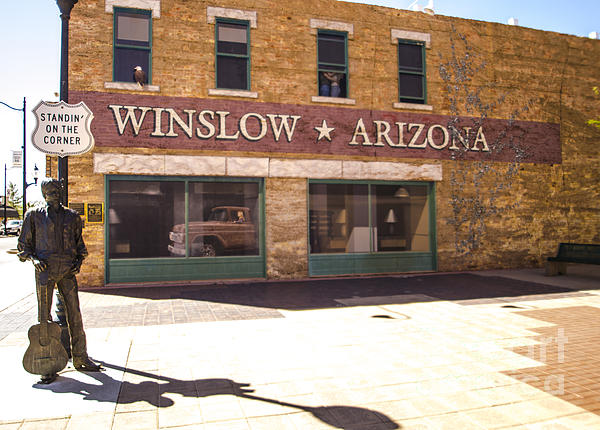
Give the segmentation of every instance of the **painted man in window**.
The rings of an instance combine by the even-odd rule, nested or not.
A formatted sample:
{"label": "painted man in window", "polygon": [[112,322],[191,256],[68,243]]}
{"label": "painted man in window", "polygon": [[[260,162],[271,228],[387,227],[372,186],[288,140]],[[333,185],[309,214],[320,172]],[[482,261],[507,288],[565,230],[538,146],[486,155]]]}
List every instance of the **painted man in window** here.
{"label": "painted man in window", "polygon": [[[41,189],[47,206],[30,210],[26,213],[18,243],[18,256],[21,261],[31,261],[35,268],[36,289],[39,304],[41,301],[40,293],[46,290],[48,311],[45,315],[50,315],[49,311],[55,284],[64,302],[69,332],[71,339],[71,351],[74,367],[81,371],[99,371],[101,366],[93,362],[87,355],[86,339],[83,326],[78,297],[78,287],[75,275],[79,273],[83,261],[88,253],[82,237],[82,223],[79,215],[73,210],[63,207],[61,203],[61,183],[54,179],[44,179],[41,183]],[[42,375],[42,383],[50,383],[57,377],[53,375]]]}

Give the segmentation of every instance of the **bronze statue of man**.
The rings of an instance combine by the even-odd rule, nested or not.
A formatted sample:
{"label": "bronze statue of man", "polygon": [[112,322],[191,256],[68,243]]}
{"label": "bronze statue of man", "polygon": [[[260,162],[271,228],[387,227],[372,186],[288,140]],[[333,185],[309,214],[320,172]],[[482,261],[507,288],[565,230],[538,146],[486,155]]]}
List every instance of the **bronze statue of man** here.
{"label": "bronze statue of man", "polygon": [[[41,183],[41,190],[47,206],[33,209],[26,212],[18,242],[18,256],[21,261],[30,261],[34,264],[38,303],[46,303],[48,308],[44,315],[50,315],[53,292],[56,285],[65,305],[68,329],[71,340],[71,351],[73,364],[76,369],[82,371],[100,371],[101,366],[93,362],[88,356],[85,336],[79,304],[78,287],[75,275],[79,273],[83,261],[88,253],[82,237],[82,222],[78,213],[61,205],[61,183],[55,179],[44,179]],[[56,374],[42,375],[42,383],[50,383],[56,378]],[[46,291],[46,301],[41,300],[41,293]]]}

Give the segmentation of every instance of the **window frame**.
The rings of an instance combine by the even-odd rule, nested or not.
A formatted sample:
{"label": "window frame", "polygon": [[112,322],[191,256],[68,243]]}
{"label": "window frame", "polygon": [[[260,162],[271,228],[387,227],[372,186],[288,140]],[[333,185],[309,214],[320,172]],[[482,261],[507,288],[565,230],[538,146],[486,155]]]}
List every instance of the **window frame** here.
{"label": "window frame", "polygon": [[348,99],[350,92],[349,81],[348,58],[348,32],[344,31],[338,31],[329,29],[317,28],[317,44],[316,48],[317,64],[317,96],[320,96],[320,73],[329,71],[340,72],[339,70],[336,70],[321,68],[322,63],[333,66],[343,66],[338,63],[327,63],[319,61],[319,48],[320,36],[328,34],[338,36],[343,36],[344,40],[344,65],[343,63],[344,71],[343,71],[345,82],[345,95],[337,98]]}
{"label": "window frame", "polygon": [[[409,103],[421,105],[427,105],[427,86],[426,53],[426,41],[405,39],[397,38],[397,57],[398,73],[397,77],[398,87],[398,101],[401,103]],[[401,67],[400,59],[400,50],[402,45],[413,45],[420,46],[422,70],[421,71],[417,71]],[[404,96],[402,94],[402,90],[400,82],[401,75],[405,75],[420,76],[422,84],[422,97]]]}
{"label": "window frame", "polygon": [[[437,271],[436,190],[435,182],[429,181],[393,180],[388,181],[374,180],[341,180],[307,179],[307,224],[309,276],[322,276],[358,274],[395,273],[433,271]],[[373,240],[374,236],[371,229],[369,241],[371,251],[352,253],[347,252],[339,253],[313,253],[310,248],[311,220],[310,215],[312,208],[310,204],[310,184],[337,184],[368,185],[368,205],[369,229],[373,228],[373,220],[372,187],[377,185],[418,186],[427,187],[427,196],[429,231],[429,251],[416,251],[412,250],[396,251],[373,251]]]}
{"label": "window frame", "polygon": [[[183,175],[166,176],[160,175],[135,175],[105,174],[104,182],[105,207],[108,213],[110,206],[111,181],[157,182],[185,182],[185,215],[186,256],[182,257],[110,258],[109,251],[111,245],[109,216],[104,216],[104,254],[105,276],[106,283],[172,281],[247,278],[266,278],[266,225],[265,178],[251,177],[195,176]],[[190,191],[190,184],[197,182],[212,183],[256,183],[258,187],[258,193],[257,202],[259,213],[255,214],[257,221],[256,226],[259,230],[257,237],[259,249],[256,255],[201,257],[190,256],[188,252],[188,246]]]}
{"label": "window frame", "polygon": [[[153,47],[153,22],[152,10],[139,9],[135,8],[120,7],[114,6],[113,11],[113,82],[120,82],[133,83],[133,80],[127,81],[122,81],[116,80],[117,70],[117,63],[116,58],[117,50],[121,48],[128,49],[134,49],[148,52],[148,70],[145,70],[147,81],[147,85],[151,85],[152,81],[152,69]],[[118,18],[121,13],[133,14],[143,16],[148,20],[149,31],[148,46],[132,45],[124,43],[118,43]],[[131,72],[133,75],[133,70]]]}
{"label": "window frame", "polygon": [[[251,22],[248,20],[233,19],[224,17],[217,17],[215,19],[215,36],[214,40],[215,50],[215,88],[219,90],[250,91],[252,86],[251,85],[251,40],[250,38],[251,34],[250,30],[251,26]],[[222,87],[218,85],[219,76],[218,65],[218,56],[234,58],[242,58],[246,59],[246,88],[234,88]],[[247,53],[246,55],[225,53],[219,53],[218,49],[219,25],[222,23],[228,24],[243,25],[246,27],[246,47]]]}

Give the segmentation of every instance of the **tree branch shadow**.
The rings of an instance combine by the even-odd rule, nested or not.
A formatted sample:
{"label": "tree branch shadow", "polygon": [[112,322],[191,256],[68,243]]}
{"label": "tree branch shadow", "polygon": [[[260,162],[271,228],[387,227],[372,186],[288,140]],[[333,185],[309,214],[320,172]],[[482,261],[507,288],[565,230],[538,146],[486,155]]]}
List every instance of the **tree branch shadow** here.
{"label": "tree branch shadow", "polygon": [[229,395],[297,409],[308,412],[321,421],[336,428],[349,429],[397,429],[402,428],[384,414],[370,409],[351,406],[327,406],[313,407],[291,403],[254,395],[254,391],[248,383],[240,383],[227,378],[220,378],[189,380],[182,380],[124,367],[105,362],[97,361],[105,367],[149,379],[137,383],[116,380],[105,372],[89,372],[88,375],[96,380],[99,384],[82,382],[60,374],[54,383],[47,385],[33,385],[37,388],[49,390],[55,393],[72,393],[81,395],[84,400],[125,404],[144,402],[158,408],[174,406],[175,402],[165,394],[178,394],[184,397],[205,397],[219,395]]}

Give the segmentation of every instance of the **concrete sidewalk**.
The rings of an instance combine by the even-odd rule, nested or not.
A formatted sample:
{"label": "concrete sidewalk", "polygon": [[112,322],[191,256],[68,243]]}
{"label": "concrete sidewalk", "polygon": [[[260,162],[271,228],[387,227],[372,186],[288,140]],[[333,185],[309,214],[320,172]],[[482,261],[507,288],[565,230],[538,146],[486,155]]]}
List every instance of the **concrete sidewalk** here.
{"label": "concrete sidewalk", "polygon": [[27,329],[37,319],[33,293],[0,311],[0,361],[6,382],[0,417],[0,429],[145,429],[166,428],[189,429],[414,429],[600,429],[600,271],[594,266],[569,266],[569,276],[547,278],[540,270],[502,271],[280,282],[228,283],[80,292],[90,355],[105,364],[105,372],[83,374],[68,366],[52,385],[36,385],[37,377],[24,372],[20,361],[28,344]]}

